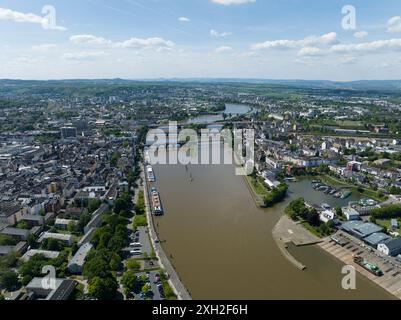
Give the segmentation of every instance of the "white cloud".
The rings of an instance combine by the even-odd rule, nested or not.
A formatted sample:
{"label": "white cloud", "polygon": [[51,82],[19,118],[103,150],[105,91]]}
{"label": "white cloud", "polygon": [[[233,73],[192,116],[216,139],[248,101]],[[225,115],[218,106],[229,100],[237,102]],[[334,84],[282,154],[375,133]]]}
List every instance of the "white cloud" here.
{"label": "white cloud", "polygon": [[29,13],[24,13],[4,8],[0,8],[0,20],[9,20],[20,23],[31,23],[38,24],[42,25],[43,28],[51,30],[56,30],[63,31],[68,30],[64,27],[55,25],[54,26],[50,24],[47,18],[35,14]]}
{"label": "white cloud", "polygon": [[186,23],[191,21],[189,18],[185,17],[180,17],[177,19],[181,22],[182,22]]}
{"label": "white cloud", "polygon": [[44,18],[40,16],[30,13],[23,13],[11,10],[10,9],[0,8],[0,20],[12,20],[16,22],[20,22],[33,23],[41,24],[44,22]]}
{"label": "white cloud", "polygon": [[145,49],[150,49],[152,48],[158,50],[166,49],[170,49],[175,46],[174,42],[162,39],[158,37],[148,38],[131,38],[127,40],[119,42],[114,42],[105,38],[92,35],[83,34],[85,35],[75,35],[70,37],[70,41],[75,44],[93,45],[102,47],[124,49],[130,48]]}
{"label": "white cloud", "polygon": [[341,44],[333,45],[330,49],[331,52],[337,52],[344,53],[351,52],[376,52],[381,50],[385,50],[392,49],[401,50],[401,39],[390,39],[386,40],[380,40],[369,42],[360,43],[354,44]]}
{"label": "white cloud", "polygon": [[75,44],[81,44],[100,45],[111,45],[112,43],[111,41],[101,37],[99,37],[92,35],[86,34],[82,34],[84,35],[75,35],[70,37],[70,41]]}
{"label": "white cloud", "polygon": [[213,37],[224,37],[228,36],[232,34],[231,32],[219,32],[213,29],[210,31],[210,35]]}
{"label": "white cloud", "polygon": [[323,53],[322,49],[315,47],[304,47],[298,52],[298,56],[302,57],[309,56],[319,56],[323,54]]}
{"label": "white cloud", "polygon": [[355,32],[354,35],[355,38],[361,39],[366,37],[367,35],[368,37],[368,32],[364,31],[358,31],[360,32]]}
{"label": "white cloud", "polygon": [[329,32],[331,33],[324,34],[320,36],[310,36],[300,40],[286,40],[288,39],[280,40],[268,41],[254,44],[250,47],[254,50],[269,49],[283,49],[303,47],[313,46],[320,45],[327,45],[332,44],[337,42],[337,33],[333,32]]}
{"label": "white cloud", "polygon": [[238,5],[252,3],[256,2],[256,0],[210,0],[214,3],[228,6],[233,5]]}
{"label": "white cloud", "polygon": [[392,33],[401,32],[401,17],[399,16],[395,16],[391,18],[390,18],[387,23],[387,31]]}
{"label": "white cloud", "polygon": [[32,46],[32,50],[39,51],[48,51],[53,50],[58,48],[59,47],[55,44],[44,44],[40,45],[36,45]]}
{"label": "white cloud", "polygon": [[106,56],[107,54],[103,52],[79,52],[75,53],[66,53],[61,57],[66,60],[77,61],[88,61],[95,60],[102,57]]}
{"label": "white cloud", "polygon": [[217,53],[222,53],[234,50],[231,47],[227,46],[222,46],[218,48],[214,51]]}

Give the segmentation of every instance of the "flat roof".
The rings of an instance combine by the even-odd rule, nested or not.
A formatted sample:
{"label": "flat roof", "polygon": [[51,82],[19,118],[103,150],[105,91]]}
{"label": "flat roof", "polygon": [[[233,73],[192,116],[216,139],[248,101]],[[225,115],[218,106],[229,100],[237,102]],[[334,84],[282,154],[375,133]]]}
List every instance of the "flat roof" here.
{"label": "flat roof", "polygon": [[371,245],[377,245],[380,243],[384,242],[389,239],[390,239],[390,236],[382,232],[376,232],[378,233],[374,233],[365,238],[364,237],[364,241]]}

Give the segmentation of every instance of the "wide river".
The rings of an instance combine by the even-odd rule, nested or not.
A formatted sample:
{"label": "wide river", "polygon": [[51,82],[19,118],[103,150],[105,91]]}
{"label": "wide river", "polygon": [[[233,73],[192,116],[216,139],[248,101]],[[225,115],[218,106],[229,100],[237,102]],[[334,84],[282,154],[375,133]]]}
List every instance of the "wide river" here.
{"label": "wide river", "polygon": [[261,209],[256,206],[243,177],[234,175],[234,165],[190,165],[186,168],[182,165],[154,165],[157,181],[156,186],[161,194],[165,215],[156,219],[157,228],[165,250],[180,277],[194,299],[387,299],[392,298],[388,293],[365,278],[358,275],[357,282],[357,290],[343,290],[341,286],[342,275],[341,271],[343,264],[315,246],[289,249],[293,255],[308,267],[305,271],[300,271],[284,258],[273,239],[271,232],[289,201],[301,196],[313,203],[345,204],[354,198],[339,200],[312,189],[309,181],[291,182],[289,196],[286,201],[270,209]]}

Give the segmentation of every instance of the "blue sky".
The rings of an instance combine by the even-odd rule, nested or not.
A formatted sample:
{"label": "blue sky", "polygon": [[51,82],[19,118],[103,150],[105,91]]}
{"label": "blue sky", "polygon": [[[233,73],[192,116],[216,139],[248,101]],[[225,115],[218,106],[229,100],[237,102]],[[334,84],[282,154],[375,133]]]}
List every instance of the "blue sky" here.
{"label": "blue sky", "polygon": [[[40,79],[95,78],[113,78],[118,77],[131,79],[183,77],[225,77],[279,79],[318,79],[341,80],[372,79],[401,79],[401,2],[397,0],[378,1],[374,0],[325,1],[311,0],[44,0],[0,0],[0,78]],[[355,8],[356,28],[344,29],[342,7],[349,4]],[[56,15],[55,23],[50,22],[49,10],[41,11],[45,5],[53,5]]]}

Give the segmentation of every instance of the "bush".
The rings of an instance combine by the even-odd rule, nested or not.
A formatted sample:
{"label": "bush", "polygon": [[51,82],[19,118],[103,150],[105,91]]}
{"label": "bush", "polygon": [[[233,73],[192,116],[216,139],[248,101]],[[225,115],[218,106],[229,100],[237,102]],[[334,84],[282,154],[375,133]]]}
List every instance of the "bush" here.
{"label": "bush", "polygon": [[286,184],[282,183],[277,188],[273,188],[271,192],[264,196],[264,204],[266,207],[270,207],[280,202],[285,198],[287,193],[288,187]]}

